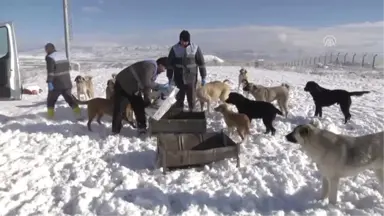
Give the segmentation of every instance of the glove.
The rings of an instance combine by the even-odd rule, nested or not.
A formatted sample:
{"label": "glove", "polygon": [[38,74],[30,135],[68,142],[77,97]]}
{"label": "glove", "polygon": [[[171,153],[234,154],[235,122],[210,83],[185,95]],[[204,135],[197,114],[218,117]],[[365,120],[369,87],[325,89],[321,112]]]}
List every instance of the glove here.
{"label": "glove", "polygon": [[144,106],[145,108],[151,105],[151,102],[149,98],[148,97],[144,97]]}
{"label": "glove", "polygon": [[201,82],[201,84],[203,87],[206,83],[205,79],[202,79]]}
{"label": "glove", "polygon": [[50,91],[54,90],[54,86],[53,86],[52,82],[48,82],[48,90]]}
{"label": "glove", "polygon": [[167,91],[169,89],[170,85],[167,83],[162,85],[161,85],[159,89],[161,91]]}

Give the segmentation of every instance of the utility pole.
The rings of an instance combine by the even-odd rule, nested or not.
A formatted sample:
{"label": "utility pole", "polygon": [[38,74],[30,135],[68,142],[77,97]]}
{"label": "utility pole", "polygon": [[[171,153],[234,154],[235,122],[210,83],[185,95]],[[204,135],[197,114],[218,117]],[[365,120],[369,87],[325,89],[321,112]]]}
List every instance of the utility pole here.
{"label": "utility pole", "polygon": [[70,34],[69,23],[68,6],[68,0],[63,0],[63,6],[64,24],[64,28],[65,44],[65,48],[66,56],[69,62],[71,62],[70,55]]}

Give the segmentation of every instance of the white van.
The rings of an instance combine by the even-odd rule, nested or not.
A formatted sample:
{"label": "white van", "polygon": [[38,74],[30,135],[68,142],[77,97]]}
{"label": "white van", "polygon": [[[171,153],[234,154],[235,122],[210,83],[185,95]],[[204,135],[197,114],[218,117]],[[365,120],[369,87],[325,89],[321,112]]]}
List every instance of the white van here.
{"label": "white van", "polygon": [[0,100],[22,100],[22,86],[19,68],[19,62],[14,27],[12,22],[7,22],[3,23],[0,23]]}

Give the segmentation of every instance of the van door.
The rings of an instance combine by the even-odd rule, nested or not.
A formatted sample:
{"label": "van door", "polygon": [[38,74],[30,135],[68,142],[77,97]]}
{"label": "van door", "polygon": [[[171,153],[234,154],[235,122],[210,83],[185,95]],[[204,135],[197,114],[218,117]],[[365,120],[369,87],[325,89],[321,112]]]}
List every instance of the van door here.
{"label": "van door", "polygon": [[19,67],[19,62],[17,48],[16,39],[14,30],[12,22],[8,22],[4,23],[0,23],[0,99],[3,100],[12,99],[17,100],[21,100],[22,96],[22,87],[20,74]]}

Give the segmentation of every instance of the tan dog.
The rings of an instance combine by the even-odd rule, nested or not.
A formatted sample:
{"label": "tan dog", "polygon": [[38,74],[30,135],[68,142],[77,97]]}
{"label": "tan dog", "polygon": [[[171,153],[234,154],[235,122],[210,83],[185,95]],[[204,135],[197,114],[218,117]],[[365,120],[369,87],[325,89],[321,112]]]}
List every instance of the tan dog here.
{"label": "tan dog", "polygon": [[201,111],[204,111],[204,104],[207,103],[207,109],[209,113],[210,111],[211,103],[217,101],[225,102],[226,98],[227,99],[230,92],[229,80],[225,79],[223,82],[219,81],[215,81],[207,83],[203,86],[202,87],[200,82],[198,82],[196,91],[196,95],[197,99],[200,103],[201,107]]}
{"label": "tan dog", "polygon": [[253,95],[254,98],[258,101],[272,102],[276,100],[278,105],[280,109],[284,114],[286,118],[288,114],[288,105],[289,91],[290,87],[288,84],[284,83],[279,86],[269,87],[265,87],[261,85],[256,85],[251,83],[247,81],[244,81],[245,85],[243,89],[244,91],[249,92]]}
{"label": "tan dog", "polygon": [[[72,95],[72,96],[77,104],[86,105],[87,105],[88,119],[88,121],[87,126],[89,131],[92,131],[91,126],[93,120],[97,115],[97,121],[101,126],[101,119],[105,113],[106,114],[110,116],[114,115],[113,114],[113,96],[111,99],[99,98],[94,98],[90,100],[85,101],[81,101],[76,98],[76,97]],[[134,123],[133,114],[133,110],[130,104],[128,104],[125,111],[124,120],[128,122],[131,126],[135,128],[136,127]]]}
{"label": "tan dog", "polygon": [[236,113],[230,110],[227,104],[223,103],[225,104],[221,104],[217,107],[213,109],[216,111],[222,113],[229,132],[231,135],[236,129],[238,133],[242,140],[242,142],[247,139],[247,138],[250,133],[250,121],[247,115],[240,113]]}
{"label": "tan dog", "polygon": [[239,70],[238,85],[238,89],[237,87],[238,92],[240,90],[240,86],[244,87],[245,86],[244,84],[244,80],[248,81],[248,71],[246,69],[242,68]]}
{"label": "tan dog", "polygon": [[[355,176],[368,169],[372,169],[376,175],[382,190],[384,189],[384,131],[380,132],[356,137],[336,134],[335,133],[317,128],[313,123],[310,124],[300,125],[293,129],[293,131],[285,136],[286,140],[290,142],[299,144],[304,152],[317,164],[317,167],[322,176],[322,190],[321,199],[328,198],[329,203],[334,204],[337,202],[337,197],[339,181],[341,177]],[[383,191],[380,192],[384,195]]]}
{"label": "tan dog", "polygon": [[116,74],[112,74],[112,79],[110,79],[107,81],[106,94],[106,99],[111,99],[111,98],[114,94],[114,89]]}
{"label": "tan dog", "polygon": [[94,90],[93,85],[92,76],[84,76],[77,75],[79,76],[76,76],[75,80],[74,80],[76,84],[78,98],[82,97],[80,96],[83,95],[84,95],[86,100],[88,100],[94,97]]}

